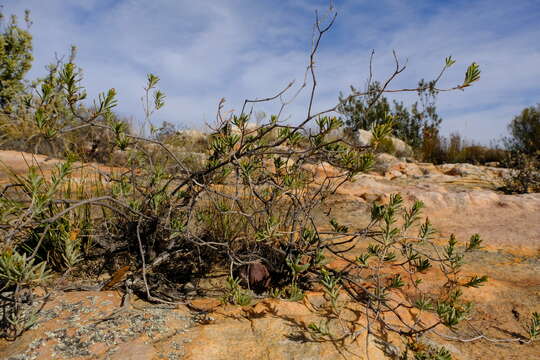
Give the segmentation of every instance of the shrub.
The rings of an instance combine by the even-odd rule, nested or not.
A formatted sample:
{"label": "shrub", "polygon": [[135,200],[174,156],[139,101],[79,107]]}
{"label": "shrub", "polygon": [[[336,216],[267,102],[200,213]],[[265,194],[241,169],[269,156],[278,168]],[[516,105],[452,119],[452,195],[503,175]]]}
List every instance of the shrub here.
{"label": "shrub", "polygon": [[[26,73],[30,70],[33,59],[32,52],[32,37],[28,31],[19,27],[16,17],[12,15],[6,24],[4,15],[0,12],[0,107],[3,113],[10,113],[13,109],[13,101],[24,91],[24,86],[23,79]],[[25,11],[25,21],[29,29],[31,23],[29,11]]]}
{"label": "shrub", "polygon": [[505,166],[511,169],[509,174],[504,179],[504,185],[501,190],[510,193],[517,193],[540,192],[540,150],[535,154],[530,155],[520,151],[515,150],[509,152],[504,162]]}
{"label": "shrub", "polygon": [[[385,121],[386,115],[390,113],[390,105],[386,97],[380,96],[381,88],[381,83],[375,82],[370,84],[366,96],[350,96],[346,97],[341,93],[339,97],[340,104],[339,108],[339,112],[345,116],[345,125],[354,131],[359,129],[370,130],[372,126]],[[351,94],[357,94],[360,92],[351,85]]]}
{"label": "shrub", "polygon": [[[341,93],[339,98],[340,102],[338,110],[345,118],[344,124],[353,132],[359,129],[370,130],[374,125],[383,124],[391,117],[394,129],[394,135],[405,142],[416,150],[422,149],[421,153],[425,154],[425,146],[430,140],[427,131],[438,130],[442,120],[436,112],[435,99],[438,92],[435,87],[436,82],[427,83],[422,79],[418,84],[417,91],[421,102],[416,102],[412,105],[410,111],[402,102],[394,101],[392,106],[384,95],[383,86],[378,81],[370,84],[364,96],[357,96],[360,92],[351,85],[351,96],[345,97]],[[452,60],[448,57],[445,69],[453,64]]]}
{"label": "shrub", "polygon": [[[121,124],[123,132],[129,132],[129,125],[124,119],[120,119],[111,111],[113,89],[100,99],[100,105],[108,108],[85,107],[81,101],[86,98],[86,93],[77,85],[80,81],[81,72],[74,64],[77,48],[73,47],[67,63],[59,61],[50,65],[46,76],[30,83],[22,78],[30,70],[32,61],[32,38],[28,31],[20,28],[13,15],[8,24],[4,26],[0,35],[0,132],[0,147],[43,154],[58,157],[65,157],[69,154],[76,154],[81,160],[92,161],[109,162],[116,145],[114,128]],[[28,10],[25,19],[29,28],[30,22]],[[94,123],[92,127],[83,125],[90,122]],[[0,22],[4,15],[0,13]]]}
{"label": "shrub", "polygon": [[379,143],[375,145],[372,141],[371,147],[372,146],[373,146],[375,151],[381,153],[385,153],[389,154],[396,155],[396,149],[393,143],[391,138],[386,137]]}
{"label": "shrub", "polygon": [[440,144],[441,142],[442,161],[449,163],[464,163],[479,164],[496,163],[500,164],[503,163],[508,153],[495,145],[485,146],[480,145],[462,139],[461,135],[457,133],[452,133],[449,138],[441,137]]}
{"label": "shrub", "polygon": [[535,107],[530,107],[523,110],[520,115],[516,116],[508,126],[510,136],[504,139],[508,152],[503,162],[505,166],[511,169],[510,173],[505,179],[505,184],[501,190],[512,193],[540,192],[540,103]]}
{"label": "shrub", "polygon": [[444,146],[444,139],[440,136],[438,128],[428,126],[423,129],[423,140],[421,146],[419,150],[419,156],[423,161],[437,164],[445,163],[446,157]]}
{"label": "shrub", "polygon": [[510,137],[506,138],[507,147],[515,151],[519,151],[528,155],[532,155],[540,151],[540,103],[535,106],[532,106],[525,109],[517,116],[512,120],[508,127],[510,133]]}

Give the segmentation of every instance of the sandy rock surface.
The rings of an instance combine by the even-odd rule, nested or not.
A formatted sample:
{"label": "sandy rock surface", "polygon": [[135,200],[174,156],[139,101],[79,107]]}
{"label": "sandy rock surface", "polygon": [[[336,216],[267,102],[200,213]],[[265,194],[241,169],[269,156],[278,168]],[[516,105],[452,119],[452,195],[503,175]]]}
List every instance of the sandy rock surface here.
{"label": "sandy rock surface", "polygon": [[29,165],[38,164],[43,170],[47,170],[53,167],[61,161],[57,159],[50,158],[44,155],[24,153],[24,152],[6,150],[2,150],[0,153],[0,180],[5,180],[10,172],[8,169],[18,174],[25,173]]}
{"label": "sandy rock surface", "polygon": [[425,204],[424,215],[430,218],[443,239],[453,233],[459,238],[465,241],[474,233],[480,233],[487,248],[494,251],[504,251],[512,254],[533,256],[540,254],[540,194],[507,195],[497,190],[503,183],[501,178],[508,170],[467,164],[447,164],[436,166],[429,164],[405,162],[386,154],[378,156],[377,173],[357,176],[354,182],[343,185],[329,205],[333,217],[340,219],[342,223],[353,228],[361,228],[367,224],[369,214],[368,210],[372,201],[386,202],[392,193],[400,193],[408,205],[419,199]]}
{"label": "sandy rock surface", "polygon": [[0,344],[0,358],[13,360],[32,359],[38,360],[61,359],[91,359],[130,360],[185,359],[195,360],[218,359],[325,359],[348,358],[354,354],[362,356],[368,343],[370,358],[376,360],[387,359],[374,337],[366,340],[365,335],[360,334],[355,341],[347,341],[346,349],[337,349],[334,343],[309,341],[305,339],[306,328],[310,323],[320,321],[321,317],[317,316],[310,299],[323,296],[319,294],[307,295],[303,302],[290,302],[271,299],[263,300],[251,307],[226,306],[212,299],[198,299],[187,305],[180,305],[175,308],[151,306],[142,302],[136,302],[125,308],[121,308],[121,298],[117,292],[104,291],[100,292],[82,292],[52,293],[45,303],[39,324],[27,332],[15,342]]}
{"label": "sandy rock surface", "polygon": [[[12,360],[43,359],[305,359],[367,359],[366,349],[371,360],[390,359],[393,349],[385,340],[359,331],[355,339],[346,338],[343,347],[327,341],[312,341],[306,326],[322,321],[320,309],[325,303],[321,293],[309,293],[301,303],[266,298],[249,307],[224,306],[218,299],[195,299],[173,309],[133,300],[123,307],[120,293],[110,291],[96,292],[54,292],[38,303],[43,306],[38,323],[15,342],[0,342],[0,358]],[[453,232],[463,242],[475,233],[481,234],[485,248],[465,257],[465,274],[487,274],[490,280],[483,288],[466,290],[465,297],[477,303],[470,324],[497,340],[525,334],[523,326],[533,311],[540,311],[540,194],[506,195],[497,190],[506,170],[497,168],[462,164],[433,165],[408,161],[383,154],[379,156],[375,171],[356,177],[354,182],[343,186],[331,199],[326,209],[321,209],[317,219],[324,226],[332,216],[352,229],[361,229],[367,224],[370,204],[374,202],[385,203],[391,193],[401,193],[407,205],[418,199],[426,204],[424,212],[438,230],[441,243]],[[524,345],[518,342],[496,343],[483,340],[475,342],[451,341],[443,337],[455,335],[447,331],[440,336],[431,335],[423,341],[437,345],[444,345],[456,359],[540,359],[540,344]],[[17,152],[0,152],[0,160],[20,174],[26,170],[26,160],[33,157]],[[349,304],[343,316],[357,320],[360,331],[365,324],[360,310]],[[36,160],[46,172],[58,161],[35,155]],[[321,176],[335,173],[335,169],[327,165],[314,171]],[[437,280],[437,271],[427,273],[428,282]],[[7,182],[7,173],[0,169],[0,182]],[[331,265],[337,268],[344,265],[337,260]],[[474,337],[474,331],[470,330],[468,335]]]}

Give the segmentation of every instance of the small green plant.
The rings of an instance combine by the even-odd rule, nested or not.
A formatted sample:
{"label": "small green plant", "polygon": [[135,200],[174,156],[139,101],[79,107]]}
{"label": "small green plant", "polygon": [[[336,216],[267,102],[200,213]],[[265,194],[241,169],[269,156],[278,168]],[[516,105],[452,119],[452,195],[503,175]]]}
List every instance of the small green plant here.
{"label": "small green plant", "polygon": [[304,297],[304,292],[298,286],[296,282],[293,282],[286,288],[287,300],[293,302],[301,301]]}
{"label": "small green plant", "polygon": [[322,276],[321,283],[323,286],[324,292],[330,302],[332,311],[336,314],[338,314],[339,310],[338,298],[339,298],[340,291],[342,287],[340,284],[340,279],[325,269],[321,269],[321,274]]}
{"label": "small green plant", "polygon": [[25,254],[20,254],[15,251],[5,251],[0,257],[0,279],[3,289],[15,286],[33,286],[40,283],[48,277],[48,272],[46,269],[46,263],[42,262],[36,263],[36,258],[30,258]]}
{"label": "small green plant", "polygon": [[[4,14],[0,12],[0,70],[0,83],[2,84],[0,90],[0,106],[4,111],[9,112],[13,111],[15,100],[24,90],[24,76],[30,70],[33,59],[32,52],[32,37],[28,30],[31,26],[30,13],[27,9],[25,13],[26,30],[19,26],[16,16],[14,14],[6,21]],[[5,72],[3,69],[10,70]]]}
{"label": "small green plant", "polygon": [[[304,294],[302,290],[298,285],[299,277],[309,269],[311,265],[310,263],[303,263],[302,265],[301,257],[297,257],[293,259],[287,257],[286,262],[290,270],[291,274],[291,278],[289,286],[286,288],[286,292],[288,300],[293,302],[302,300],[304,298]],[[315,241],[315,234],[308,229],[304,229],[302,233],[302,237],[304,241],[309,244]]]}
{"label": "small green plant", "polygon": [[527,327],[529,339],[533,341],[537,340],[540,336],[540,313],[534,312],[531,317],[530,322]]}
{"label": "small green plant", "polygon": [[[478,235],[474,234],[464,246],[459,246],[455,236],[451,235],[446,246],[441,247],[433,242],[434,230],[429,220],[421,222],[422,203],[418,201],[405,208],[403,198],[398,194],[392,194],[386,205],[373,204],[371,212],[371,224],[363,233],[368,233],[372,242],[367,247],[367,251],[350,261],[346,272],[341,274],[341,278],[332,277],[329,271],[323,268],[320,272],[321,281],[332,309],[336,309],[338,293],[342,285],[347,291],[343,293],[366,305],[368,316],[376,318],[394,330],[401,329],[401,334],[412,339],[424,332],[427,325],[431,328],[441,325],[454,329],[471,314],[472,303],[462,300],[463,288],[477,288],[487,281],[487,276],[462,276],[461,271],[466,254],[478,250],[482,242]],[[411,308],[415,307],[421,311],[434,312],[438,317],[438,323],[422,324],[415,317],[409,324],[397,323],[385,318],[385,314],[392,314],[398,307]],[[433,271],[435,263],[447,280],[437,292],[426,292],[422,285],[428,271]],[[418,359],[446,359],[447,353],[443,350],[429,349],[417,352]],[[407,289],[414,289],[414,294],[405,300],[399,295]],[[352,241],[357,234],[348,234]],[[349,243],[345,240],[339,240],[340,244]],[[352,276],[353,272],[362,276]],[[416,234],[410,233],[416,229]],[[426,251],[431,248],[431,252]]]}
{"label": "small green plant", "polygon": [[243,290],[240,285],[240,279],[236,279],[229,276],[227,279],[228,289],[226,293],[223,298],[223,302],[242,306],[246,306],[250,304],[252,300],[252,298],[247,291]]}
{"label": "small green plant", "polygon": [[[413,342],[408,344],[407,348],[404,354],[400,355],[400,360],[410,360],[408,359],[417,360],[452,360],[451,354],[448,350],[443,347],[438,347],[418,342]],[[410,356],[414,356],[411,358]]]}
{"label": "small green plant", "polygon": [[3,334],[3,336],[9,339],[15,339],[36,322],[37,318],[37,311],[25,310],[23,306],[23,295],[29,291],[31,295],[32,288],[41,284],[48,278],[50,274],[46,267],[46,262],[36,262],[36,258],[28,257],[25,253],[21,254],[16,251],[5,250],[0,256],[0,291],[10,293],[9,301],[2,300],[0,303],[3,308],[3,316],[0,322]]}
{"label": "small green plant", "polygon": [[328,326],[328,321],[320,321],[319,324],[311,323],[307,326],[307,330],[311,337],[314,341],[326,341],[330,340],[331,341],[334,337]]}
{"label": "small green plant", "polygon": [[286,294],[285,289],[275,288],[271,288],[268,293],[270,297],[278,299],[283,298]]}
{"label": "small green plant", "polygon": [[501,189],[508,193],[523,193],[536,192],[540,191],[540,150],[536,153],[530,155],[520,151],[514,150],[510,152],[505,160],[505,165],[510,168],[510,173],[504,177],[504,185]]}

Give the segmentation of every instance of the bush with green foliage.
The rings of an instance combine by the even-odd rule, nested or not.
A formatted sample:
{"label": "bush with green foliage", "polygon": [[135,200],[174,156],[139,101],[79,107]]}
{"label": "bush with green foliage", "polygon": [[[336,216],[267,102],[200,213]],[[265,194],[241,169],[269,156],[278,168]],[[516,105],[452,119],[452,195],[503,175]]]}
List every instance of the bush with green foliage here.
{"label": "bush with green foliage", "polygon": [[511,169],[510,175],[506,177],[503,189],[508,192],[526,193],[529,192],[540,192],[540,104],[524,109],[519,115],[514,118],[508,126],[510,136],[505,138],[504,142],[508,150],[507,155],[503,163],[507,167]]}
{"label": "bush with green foliage", "polygon": [[[13,101],[24,92],[25,88],[23,80],[26,73],[30,70],[33,59],[32,52],[32,37],[28,31],[19,27],[16,17],[13,14],[7,22],[4,16],[0,11],[0,106],[3,112],[11,112],[14,106]],[[29,11],[25,11],[25,21],[29,29],[31,24]]]}
{"label": "bush with green foliage", "polygon": [[[429,82],[422,79],[418,84],[417,88],[404,90],[417,92],[420,100],[411,105],[410,111],[402,102],[394,100],[392,106],[384,95],[387,83],[383,86],[380,82],[369,82],[365,96],[358,96],[359,91],[351,86],[351,96],[345,97],[342,93],[339,98],[340,102],[338,110],[345,118],[344,124],[353,132],[359,129],[371,130],[374,125],[387,122],[391,117],[394,135],[412,147],[417,157],[424,161],[435,163],[442,163],[448,160],[448,152],[446,148],[445,139],[439,134],[439,128],[442,121],[437,112],[435,101],[439,91],[436,86],[442,75],[447,69],[455,64],[455,60],[448,56],[442,70],[437,78]],[[466,78],[464,84],[470,84],[479,79],[480,71],[477,64],[473,64],[467,71]],[[481,149],[470,149],[471,153]],[[385,149],[391,151],[391,147],[386,146]]]}
{"label": "bush with green foliage", "polygon": [[[30,70],[32,63],[32,37],[28,31],[19,27],[16,19],[13,15],[9,22],[3,26],[0,40],[0,148],[34,152],[62,158],[70,154],[76,154],[81,160],[107,162],[111,161],[111,156],[115,149],[115,126],[121,126],[123,132],[130,132],[128,123],[111,112],[114,89],[103,95],[98,104],[89,107],[81,102],[88,96],[82,89],[77,87],[81,76],[81,70],[75,66],[76,47],[72,48],[68,61],[64,63],[60,60],[48,66],[48,73],[43,77],[31,82],[24,79],[25,74]],[[29,28],[31,23],[28,10],[25,19]],[[90,122],[96,125],[91,127],[79,125]],[[0,12],[0,20],[5,17]],[[98,126],[99,124],[112,126]]]}
{"label": "bush with green foliage", "polygon": [[510,133],[510,137],[506,138],[507,147],[513,150],[521,152],[528,155],[532,155],[538,153],[540,150],[540,103],[535,106],[532,106],[525,109],[517,116],[512,120],[508,127]]}
{"label": "bush with green foliage", "polygon": [[[344,124],[354,132],[359,129],[370,130],[374,125],[385,123],[390,115],[393,123],[394,136],[404,141],[423,156],[426,151],[424,148],[429,140],[429,134],[438,134],[438,129],[442,120],[437,113],[435,103],[435,98],[437,94],[436,82],[427,83],[422,79],[418,84],[417,90],[420,100],[414,103],[410,110],[401,102],[394,100],[392,106],[386,97],[382,95],[382,86],[378,81],[369,85],[365,96],[353,96],[345,97],[342,93],[339,98],[341,102],[338,110],[345,118]],[[359,94],[358,90],[351,86],[351,94]]]}
{"label": "bush with green foliage", "polygon": [[[126,265],[134,269],[124,286],[149,302],[171,303],[185,300],[189,295],[180,291],[186,283],[196,284],[211,273],[225,272],[227,280],[223,287],[223,299],[241,305],[247,304],[251,297],[238,274],[252,263],[266,269],[271,295],[299,301],[314,279],[323,285],[333,315],[328,321],[337,321],[346,336],[354,336],[356,323],[345,321],[340,314],[340,290],[344,288],[347,299],[361,305],[369,319],[381,324],[383,332],[395,332],[413,341],[420,335],[439,326],[454,328],[470,315],[471,304],[462,299],[462,288],[479,286],[487,280],[485,276],[462,276],[461,269],[465,255],[480,247],[480,238],[475,234],[464,247],[459,247],[454,236],[442,248],[433,241],[433,229],[429,221],[420,219],[421,202],[406,207],[398,194],[392,195],[387,205],[373,205],[370,224],[362,231],[352,232],[337,219],[330,220],[331,231],[324,231],[315,214],[342,185],[373,166],[373,149],[355,146],[342,139],[330,139],[329,134],[343,126],[341,119],[327,115],[352,98],[365,96],[378,98],[388,91],[386,85],[373,92],[353,94],[330,109],[315,111],[313,101],[309,103],[306,116],[296,125],[288,125],[276,114],[255,128],[249,126],[252,113],[245,108],[261,100],[247,100],[239,113],[223,113],[224,101],[219,104],[216,122],[208,142],[208,159],[202,167],[194,169],[187,165],[161,137],[165,135],[152,125],[152,114],[164,105],[164,94],[158,90],[159,78],[148,74],[144,114],[149,133],[146,137],[131,134],[125,123],[115,118],[116,92],[112,89],[98,96],[95,107],[89,110],[81,104],[86,95],[81,83],[83,77],[72,60],[59,64],[40,85],[39,95],[19,104],[25,117],[3,119],[8,124],[29,121],[37,133],[51,141],[61,137],[69,149],[71,138],[67,134],[91,130],[107,131],[109,145],[127,154],[122,171],[104,174],[94,182],[76,183],[73,177],[75,164],[71,157],[49,177],[33,167],[26,176],[14,176],[12,183],[4,187],[0,197],[0,286],[4,292],[2,303],[5,311],[0,326],[3,336],[14,338],[29,326],[23,312],[24,291],[46,281],[45,276],[69,272],[75,276],[96,277],[103,268],[113,271]],[[312,100],[317,86],[314,62],[322,37],[333,25],[336,13],[325,19],[316,18],[315,36],[309,62]],[[417,320],[399,323],[390,320],[402,308],[414,308],[435,314],[438,319],[435,323],[425,324]],[[434,291],[422,288],[425,272],[441,269],[446,281]],[[375,142],[380,144],[391,132],[391,123],[385,122],[372,125]],[[464,89],[479,78],[477,64],[468,67],[464,82],[450,89]],[[337,272],[326,266],[329,257],[341,257],[349,263],[346,269]],[[350,251],[369,241],[366,252],[355,258],[346,257]],[[407,285],[414,288],[415,295],[404,299],[399,295]],[[404,70],[396,56],[396,69],[385,84]],[[290,84],[271,99],[281,98],[294,84]],[[329,165],[336,170],[322,176],[319,170]],[[454,62],[447,59],[443,72]],[[289,102],[283,101],[279,115]],[[433,81],[430,90],[439,91]],[[368,323],[368,333],[376,331]],[[320,336],[329,336],[328,331],[322,331]]]}
{"label": "bush with green foliage", "polygon": [[495,145],[485,146],[477,144],[463,139],[459,133],[452,133],[448,138],[443,136],[439,135],[436,141],[436,145],[431,152],[431,158],[432,162],[437,164],[446,163],[467,163],[479,165],[483,165],[489,163],[495,163],[502,164],[507,155],[507,151]]}
{"label": "bush with green foliage", "polygon": [[540,152],[529,154],[516,150],[508,152],[504,162],[506,167],[510,168],[510,173],[504,179],[504,185],[501,189],[508,193],[517,193],[540,192]]}

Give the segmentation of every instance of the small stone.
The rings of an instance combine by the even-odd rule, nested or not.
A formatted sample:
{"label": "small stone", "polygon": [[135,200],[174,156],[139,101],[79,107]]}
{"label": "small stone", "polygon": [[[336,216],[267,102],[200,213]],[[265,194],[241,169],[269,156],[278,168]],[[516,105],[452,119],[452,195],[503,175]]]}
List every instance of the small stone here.
{"label": "small stone", "polygon": [[202,311],[208,312],[213,311],[218,308],[222,304],[220,300],[218,299],[206,298],[203,298],[199,299],[195,299],[190,302],[190,307],[191,307],[197,310]]}

